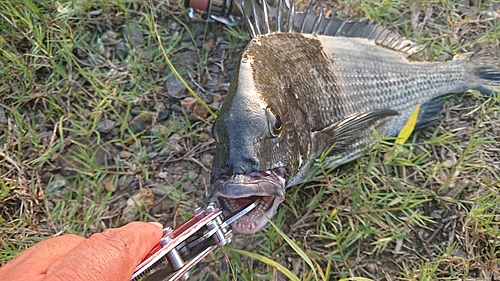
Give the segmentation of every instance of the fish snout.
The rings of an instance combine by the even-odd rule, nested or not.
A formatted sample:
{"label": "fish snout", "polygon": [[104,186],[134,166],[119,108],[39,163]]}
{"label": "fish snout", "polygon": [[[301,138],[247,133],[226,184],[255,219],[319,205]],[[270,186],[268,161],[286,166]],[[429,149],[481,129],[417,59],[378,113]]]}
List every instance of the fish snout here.
{"label": "fish snout", "polygon": [[258,160],[254,157],[240,157],[242,158],[236,160],[234,159],[230,159],[223,164],[221,168],[221,170],[222,174],[229,175],[247,174],[253,172],[259,171],[260,167],[260,164]]}

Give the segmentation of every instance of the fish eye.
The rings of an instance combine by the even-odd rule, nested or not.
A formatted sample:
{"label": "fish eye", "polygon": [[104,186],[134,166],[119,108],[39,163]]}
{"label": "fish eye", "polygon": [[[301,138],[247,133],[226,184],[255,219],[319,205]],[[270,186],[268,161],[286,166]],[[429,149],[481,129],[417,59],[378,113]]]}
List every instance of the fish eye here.
{"label": "fish eye", "polygon": [[267,108],[266,111],[268,120],[268,124],[269,132],[272,137],[277,137],[280,133],[282,129],[283,125],[283,124],[282,120],[276,109],[272,108]]}
{"label": "fish eye", "polygon": [[273,130],[278,131],[280,131],[282,128],[282,121],[280,116],[279,115],[275,115],[275,122],[273,128]]}

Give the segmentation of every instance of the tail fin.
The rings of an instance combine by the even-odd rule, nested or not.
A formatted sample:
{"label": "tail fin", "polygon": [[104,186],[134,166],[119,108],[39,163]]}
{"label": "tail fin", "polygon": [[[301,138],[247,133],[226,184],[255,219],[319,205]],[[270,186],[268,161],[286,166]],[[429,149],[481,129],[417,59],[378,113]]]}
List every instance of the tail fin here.
{"label": "tail fin", "polygon": [[496,66],[478,66],[474,68],[475,72],[478,79],[478,85],[473,89],[477,90],[483,94],[488,95],[492,94],[493,92],[500,93],[500,68]]}
{"label": "tail fin", "polygon": [[494,92],[499,93],[500,91],[500,47],[495,47],[493,48],[485,49],[480,51],[472,56],[471,61],[472,67],[475,74],[476,82],[476,87],[473,88],[485,95],[489,95]]}

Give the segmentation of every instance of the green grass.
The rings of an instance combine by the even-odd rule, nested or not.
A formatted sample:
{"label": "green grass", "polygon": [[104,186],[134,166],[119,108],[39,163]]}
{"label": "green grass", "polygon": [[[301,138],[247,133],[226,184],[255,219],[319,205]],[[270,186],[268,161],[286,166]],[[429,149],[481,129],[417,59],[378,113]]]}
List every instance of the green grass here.
{"label": "green grass", "polygon": [[[190,21],[177,3],[102,0],[49,2],[15,0],[0,2],[0,27],[3,31],[0,41],[0,147],[0,264],[4,264],[21,251],[41,240],[66,233],[87,236],[109,227],[117,227],[131,220],[157,220],[169,226],[178,225],[191,214],[194,208],[204,203],[204,188],[208,185],[211,139],[207,137],[215,108],[202,108],[206,114],[198,119],[169,106],[182,103],[165,97],[164,83],[173,75],[182,78],[188,89],[187,95],[209,106],[222,93],[212,85],[225,84],[227,74],[212,74],[207,69],[220,64],[222,73],[235,61],[248,38],[241,29]],[[411,136],[406,144],[395,146],[391,140],[382,139],[361,158],[338,169],[324,170],[319,159],[320,175],[312,182],[290,189],[271,226],[253,236],[236,236],[232,245],[211,255],[212,269],[228,268],[219,273],[223,280],[269,280],[286,276],[300,280],[477,280],[500,278],[500,196],[499,137],[500,97],[469,94],[449,98],[439,123]],[[498,46],[500,38],[499,20],[486,15],[495,1],[471,8],[467,13],[453,1],[340,1],[340,12],[371,19],[427,46],[420,59],[440,60],[443,51],[453,55],[473,52],[483,47]],[[202,48],[208,38],[215,38],[222,50]],[[100,133],[106,120],[114,123],[111,134]],[[186,61],[187,52],[197,56],[193,65]],[[195,276],[207,279],[207,270]],[[127,39],[135,36],[143,38],[136,41]]]}
{"label": "green grass", "polygon": [[[162,109],[153,109],[159,86],[167,79],[158,75],[164,67],[164,55],[177,52],[182,49],[167,28],[162,27],[151,33],[144,18],[131,14],[134,2],[121,2],[101,1],[94,3],[10,1],[1,3],[0,25],[4,30],[0,44],[2,74],[0,102],[2,106],[0,149],[2,217],[0,228],[2,233],[0,263],[10,260],[15,254],[43,238],[66,233],[85,235],[123,224],[121,210],[131,191],[122,182],[136,181],[141,186],[150,180],[151,165],[158,165],[159,159],[151,161],[149,154],[158,153],[168,144],[169,136],[176,134],[182,143],[198,137],[198,125],[181,114],[175,114],[169,120],[170,126],[160,133],[132,130],[130,123],[140,110],[160,114]],[[125,40],[126,59],[117,55],[118,49],[111,48],[114,37],[122,37],[119,31],[123,24],[139,26],[145,46]],[[172,187],[172,191],[156,201],[174,200],[178,203],[190,198],[187,191],[177,188],[185,179],[181,176],[170,181],[163,180],[163,185]],[[100,121],[113,120],[116,132],[112,138],[99,133]],[[145,210],[141,209],[129,219],[155,219],[149,213],[148,206]],[[101,33],[101,26],[108,19],[114,28]],[[168,46],[168,50],[160,50],[156,36],[162,36],[162,43]],[[128,152],[129,156],[121,159],[120,152]],[[157,124],[153,119],[147,128]],[[152,12],[143,6],[143,13]],[[145,140],[154,147],[144,146]]]}

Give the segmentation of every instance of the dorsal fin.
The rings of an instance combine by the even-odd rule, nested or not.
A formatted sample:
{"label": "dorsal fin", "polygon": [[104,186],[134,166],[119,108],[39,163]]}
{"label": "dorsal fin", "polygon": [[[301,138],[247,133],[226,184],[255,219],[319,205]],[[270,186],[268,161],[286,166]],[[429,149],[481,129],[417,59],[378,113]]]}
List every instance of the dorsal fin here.
{"label": "dorsal fin", "polygon": [[[253,38],[263,35],[276,32],[294,32],[330,36],[364,38],[375,41],[377,44],[412,55],[422,50],[424,46],[405,38],[390,31],[380,25],[368,20],[351,20],[348,18],[342,19],[337,17],[335,12],[329,19],[323,15],[323,7],[318,14],[313,9],[314,1],[311,1],[305,12],[297,13],[294,8],[295,0],[279,0],[275,1],[263,0],[235,0],[235,2],[242,13],[248,26],[250,36]],[[277,6],[271,6],[268,2],[273,2]]]}

